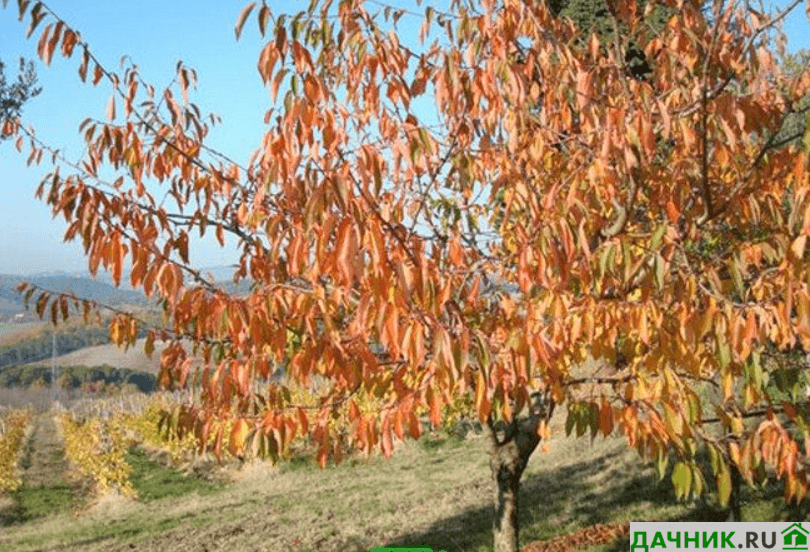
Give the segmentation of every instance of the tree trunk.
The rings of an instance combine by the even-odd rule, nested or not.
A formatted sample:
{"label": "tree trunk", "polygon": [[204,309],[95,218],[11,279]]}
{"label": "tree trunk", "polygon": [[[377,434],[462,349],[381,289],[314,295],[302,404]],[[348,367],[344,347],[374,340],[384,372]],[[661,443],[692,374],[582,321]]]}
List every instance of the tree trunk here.
{"label": "tree trunk", "polygon": [[493,522],[494,552],[518,552],[519,515],[519,496],[520,480],[531,455],[539,443],[538,426],[541,421],[550,419],[554,404],[542,404],[540,409],[533,408],[528,419],[516,419],[508,424],[501,422],[495,424],[490,416],[487,421],[485,429],[490,457],[490,465],[494,484],[494,504],[495,508]]}
{"label": "tree trunk", "polygon": [[[730,471],[730,476],[731,490],[728,506],[729,510],[726,522],[738,522],[742,521],[741,514],[741,498],[742,476],[737,465],[729,459],[728,463]],[[740,443],[736,436],[733,436],[736,442]],[[727,459],[731,456],[727,451]],[[726,436],[730,432],[726,430]]]}
{"label": "tree trunk", "polygon": [[494,494],[495,514],[493,522],[494,552],[518,552],[518,534],[519,530],[518,517],[520,480],[525,464],[521,459],[521,454],[517,444],[513,441],[499,447],[497,453],[489,460],[495,485]]}
{"label": "tree trunk", "polygon": [[742,477],[737,466],[732,463],[730,466],[731,484],[731,492],[729,502],[729,515],[727,521],[732,522],[738,522],[742,521],[741,514],[741,508],[740,497],[742,482]]}

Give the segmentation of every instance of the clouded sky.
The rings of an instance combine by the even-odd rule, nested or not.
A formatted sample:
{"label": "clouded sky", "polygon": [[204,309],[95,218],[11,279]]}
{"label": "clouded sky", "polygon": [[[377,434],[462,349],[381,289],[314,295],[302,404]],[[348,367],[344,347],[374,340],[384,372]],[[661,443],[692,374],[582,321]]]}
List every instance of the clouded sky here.
{"label": "clouded sky", "polygon": [[[248,0],[137,0],[109,0],[94,2],[74,0],[49,0],[48,5],[82,35],[107,67],[117,69],[120,58],[126,54],[138,65],[145,80],[161,87],[172,81],[178,59],[198,71],[198,88],[191,98],[206,113],[213,110],[223,117],[223,124],[213,129],[209,145],[245,164],[250,151],[259,143],[264,112],[271,106],[269,94],[262,84],[256,69],[256,61],[262,45],[254,20],[250,20],[240,41],[236,42],[233,29],[237,16]],[[87,266],[80,243],[63,243],[64,219],[52,220],[49,208],[33,196],[42,176],[51,169],[46,161],[41,166],[25,167],[26,156],[17,154],[11,141],[0,142],[0,273],[22,274],[49,271],[84,272]],[[28,21],[18,23],[16,2],[11,1],[5,10],[0,9],[0,57],[6,64],[6,78],[15,79],[19,56],[35,60],[42,93],[25,106],[23,122],[36,128],[37,135],[47,143],[62,150],[69,158],[76,159],[83,153],[78,126],[87,116],[103,120],[110,90],[103,81],[97,88],[81,83],[77,75],[79,56],[66,60],[56,53],[49,69],[36,59],[35,49],[40,29],[28,40],[24,39]],[[191,248],[192,263],[202,267],[232,263],[237,259],[233,250],[223,251],[211,241]],[[790,49],[810,48],[810,24],[801,5],[785,25]],[[293,12],[305,7],[304,2],[270,1],[274,13]],[[414,10],[423,11],[428,2]]]}

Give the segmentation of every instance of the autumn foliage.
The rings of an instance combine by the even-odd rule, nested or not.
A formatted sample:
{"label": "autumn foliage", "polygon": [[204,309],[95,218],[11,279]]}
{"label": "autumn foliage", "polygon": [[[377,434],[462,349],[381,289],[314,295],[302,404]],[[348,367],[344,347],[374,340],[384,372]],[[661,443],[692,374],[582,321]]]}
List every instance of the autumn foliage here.
{"label": "autumn foliage", "polygon": [[[568,413],[568,430],[579,435],[622,431],[631,447],[666,466],[669,451],[679,458],[672,475],[683,497],[707,488],[695,454],[707,447],[722,496],[728,497],[732,464],[750,482],[767,476],[766,466],[786,481],[787,498],[802,498],[807,492],[806,454],[810,415],[800,378],[804,353],[810,351],[810,170],[802,143],[778,144],[775,137],[795,104],[810,91],[810,72],[780,70],[774,21],[738,2],[679,2],[607,2],[616,33],[609,39],[584,35],[567,20],[554,17],[543,2],[454,0],[446,13],[428,7],[419,13],[359,0],[317,1],[295,16],[274,15],[267,4],[248,4],[237,18],[236,36],[257,22],[261,38],[257,69],[270,94],[265,131],[244,164],[206,146],[211,121],[189,99],[197,74],[181,63],[171,87],[158,91],[143,81],[134,65],[117,74],[104,67],[79,33],[42,3],[20,1],[20,13],[39,34],[38,54],[48,65],[56,53],[77,59],[80,79],[111,87],[107,121],[87,120],[79,127],[89,151],[80,161],[62,159],[15,120],[4,125],[33,163],[53,157],[55,167],[36,192],[67,222],[66,240],[82,240],[92,273],[101,268],[159,301],[170,327],[148,332],[147,352],[158,338],[172,341],[162,354],[162,384],[191,387],[193,399],[176,416],[178,427],[233,453],[251,445],[277,459],[298,433],[314,437],[321,465],[340,448],[329,419],[346,407],[352,443],[390,455],[397,440],[421,435],[417,409],[426,408],[432,424],[440,424],[444,407],[469,393],[479,421],[512,420],[540,393]],[[237,294],[211,282],[188,261],[197,236],[213,233],[220,244],[237,243],[241,255],[233,280],[252,282],[249,293]],[[56,321],[87,305],[77,298],[44,293],[35,306]],[[111,324],[111,337],[121,345],[133,345],[140,321],[121,311]],[[651,71],[640,78],[629,73],[624,54],[630,39],[642,49]],[[319,389],[314,405],[293,401],[291,385]],[[659,29],[645,23],[655,9],[667,16]],[[287,380],[270,377],[281,366]]]}

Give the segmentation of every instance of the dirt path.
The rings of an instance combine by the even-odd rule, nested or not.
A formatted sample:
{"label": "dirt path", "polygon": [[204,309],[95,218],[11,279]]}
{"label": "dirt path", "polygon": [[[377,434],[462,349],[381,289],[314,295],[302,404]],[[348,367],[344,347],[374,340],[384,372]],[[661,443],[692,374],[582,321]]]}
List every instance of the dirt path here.
{"label": "dirt path", "polygon": [[34,429],[28,441],[24,446],[21,457],[21,476],[24,486],[30,487],[63,485],[65,481],[65,475],[69,466],[64,451],[64,443],[53,413],[48,412],[38,415],[33,421]]}
{"label": "dirt path", "polygon": [[31,423],[32,429],[21,451],[18,464],[23,485],[15,492],[4,496],[0,502],[0,527],[22,524],[34,519],[69,510],[74,501],[75,489],[67,480],[69,465],[65,457],[63,440],[52,411],[35,416]]}

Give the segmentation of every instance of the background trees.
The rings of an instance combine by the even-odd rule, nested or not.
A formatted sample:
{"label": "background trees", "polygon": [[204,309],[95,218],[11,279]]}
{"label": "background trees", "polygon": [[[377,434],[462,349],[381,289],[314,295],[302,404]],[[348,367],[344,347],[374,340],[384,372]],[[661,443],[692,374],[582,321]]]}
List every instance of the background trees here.
{"label": "background trees", "polygon": [[[295,16],[274,15],[268,6],[250,3],[237,18],[236,35],[252,20],[266,38],[256,66],[271,95],[264,133],[250,159],[243,164],[205,146],[209,126],[189,97],[196,73],[179,63],[173,85],[160,92],[142,81],[134,65],[119,75],[102,66],[78,34],[41,3],[20,5],[40,33],[39,54],[47,63],[56,52],[79,56],[79,78],[112,86],[107,122],[88,120],[81,126],[89,151],[66,175],[55,170],[44,178],[38,192],[67,223],[66,239],[82,239],[92,273],[104,267],[118,284],[130,262],[129,283],[159,300],[171,328],[147,333],[147,351],[159,336],[173,341],[162,353],[162,384],[191,387],[193,400],[180,409],[177,429],[238,453],[248,446],[277,459],[299,431],[314,436],[321,465],[342,450],[329,422],[346,408],[353,445],[391,455],[395,440],[421,434],[417,409],[426,408],[433,424],[441,423],[442,408],[467,393],[488,433],[496,501],[495,550],[517,550],[517,489],[526,460],[545,435],[553,409],[567,409],[567,431],[578,436],[623,432],[630,445],[665,469],[674,454],[673,480],[680,496],[700,495],[708,486],[696,454],[704,449],[711,459],[721,501],[728,501],[733,469],[752,482],[773,471],[786,482],[786,497],[801,499],[807,492],[804,439],[808,421],[800,369],[770,362],[788,352],[801,357],[810,345],[810,293],[806,243],[810,228],[807,155],[795,142],[776,149],[774,137],[810,85],[808,71],[785,72],[773,53],[774,21],[743,4],[716,2],[607,3],[614,36],[587,35],[542,2],[453,2],[447,13],[428,7],[423,13],[349,0],[317,2]],[[233,279],[252,281],[249,294],[232,293],[206,280],[188,259],[196,232],[238,242],[242,255]],[[82,306],[78,299],[47,293],[38,296],[37,310],[55,320]],[[110,323],[111,338],[121,345],[134,343],[140,321],[123,311]],[[317,388],[317,405],[295,403],[291,387]],[[419,37],[404,34],[403,18],[419,18]],[[45,147],[30,136],[31,155],[37,158]],[[269,378],[277,366],[285,366],[286,381]],[[634,48],[643,55],[643,72],[632,61]],[[648,23],[658,13],[666,22],[659,26]]]}
{"label": "background trees", "polygon": [[0,59],[0,121],[7,119],[20,117],[22,107],[27,101],[40,93],[41,89],[36,87],[37,77],[32,61],[27,63],[21,58],[19,62],[19,72],[16,82],[8,83],[5,73],[5,64]]}

